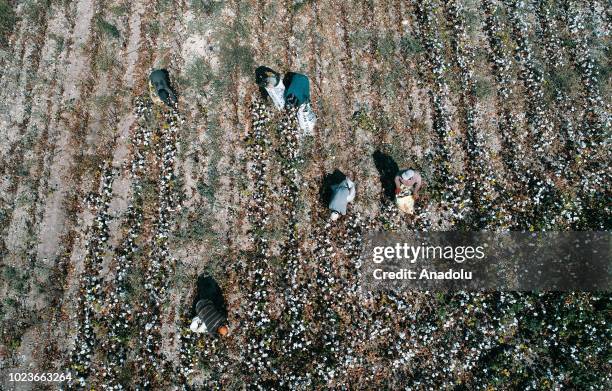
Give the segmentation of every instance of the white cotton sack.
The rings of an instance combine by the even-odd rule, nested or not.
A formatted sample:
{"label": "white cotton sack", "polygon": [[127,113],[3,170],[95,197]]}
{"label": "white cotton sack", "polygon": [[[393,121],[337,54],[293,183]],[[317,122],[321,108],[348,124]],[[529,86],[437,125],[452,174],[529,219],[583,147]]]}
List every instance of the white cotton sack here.
{"label": "white cotton sack", "polygon": [[197,332],[198,328],[200,325],[200,319],[196,316],[192,321],[191,325],[190,326],[190,330],[193,332]]}
{"label": "white cotton sack", "polygon": [[197,330],[198,333],[204,333],[208,332],[207,325],[206,326],[205,322],[202,322],[200,326]]}

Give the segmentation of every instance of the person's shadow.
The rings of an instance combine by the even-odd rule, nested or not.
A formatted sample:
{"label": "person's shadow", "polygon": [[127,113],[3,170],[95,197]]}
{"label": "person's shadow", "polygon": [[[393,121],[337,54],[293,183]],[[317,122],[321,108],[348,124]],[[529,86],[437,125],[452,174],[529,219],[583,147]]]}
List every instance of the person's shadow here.
{"label": "person's shadow", "polygon": [[227,317],[227,311],[225,301],[223,297],[221,289],[212,276],[203,274],[198,277],[197,286],[197,292],[192,305],[192,313],[196,315],[196,305],[199,300],[203,299],[207,299],[211,300],[216,309],[224,316]]}
{"label": "person's shadow", "polygon": [[376,149],[372,156],[376,167],[379,173],[380,182],[383,189],[383,197],[393,200],[395,195],[395,183],[394,181],[395,177],[399,171],[399,167],[392,157]]}
{"label": "person's shadow", "polygon": [[[174,103],[178,102],[178,97],[177,93],[170,80],[170,75],[167,69],[157,69],[150,73],[149,79],[154,86],[156,87],[156,82],[159,83],[161,82],[166,90],[168,90],[169,96],[165,99],[160,96],[160,97],[167,105],[167,101],[169,101],[174,104]],[[156,91],[159,93],[156,88]]]}
{"label": "person's shadow", "polygon": [[319,198],[324,207],[327,207],[331,201],[332,195],[332,191],[331,186],[341,183],[345,178],[346,180],[346,175],[339,170],[337,168],[333,173],[324,175],[321,182],[321,186],[319,192]]}

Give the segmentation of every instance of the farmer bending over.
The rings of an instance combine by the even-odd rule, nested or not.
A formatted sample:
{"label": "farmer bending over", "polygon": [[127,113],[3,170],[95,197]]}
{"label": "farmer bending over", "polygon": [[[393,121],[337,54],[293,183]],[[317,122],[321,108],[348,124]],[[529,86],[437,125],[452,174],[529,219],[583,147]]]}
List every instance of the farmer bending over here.
{"label": "farmer bending over", "polygon": [[345,178],[342,182],[331,186],[332,194],[332,198],[329,207],[332,211],[331,216],[331,221],[336,221],[340,216],[346,214],[347,205],[354,200],[356,194],[355,185],[349,178]]}
{"label": "farmer bending over", "polygon": [[191,331],[198,333],[204,333],[213,334],[216,332],[223,336],[227,335],[228,331],[226,313],[224,307],[224,302],[220,288],[214,279],[210,276],[202,276],[198,277],[198,289],[194,311],[196,316],[194,317],[190,326]]}
{"label": "farmer bending over", "polygon": [[395,194],[400,194],[402,185],[412,190],[412,195],[415,201],[418,197],[418,192],[422,185],[422,180],[421,175],[417,171],[410,169],[405,170],[401,171],[396,175],[394,179],[396,188],[395,189]]}

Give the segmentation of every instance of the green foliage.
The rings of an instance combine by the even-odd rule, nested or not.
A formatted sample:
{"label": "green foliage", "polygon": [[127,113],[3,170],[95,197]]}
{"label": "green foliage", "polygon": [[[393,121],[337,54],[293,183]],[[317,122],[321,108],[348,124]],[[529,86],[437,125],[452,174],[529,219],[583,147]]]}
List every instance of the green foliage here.
{"label": "green foliage", "polygon": [[374,121],[370,115],[364,110],[360,110],[355,112],[352,119],[353,125],[364,130],[373,134],[377,133],[377,127]]}
{"label": "green foliage", "polygon": [[18,274],[16,268],[12,266],[8,265],[7,264],[4,268],[3,272],[3,276],[6,281],[10,281],[16,279]]}
{"label": "green foliage", "polygon": [[161,29],[159,21],[155,20],[149,20],[146,24],[144,29],[148,35],[158,35]]}
{"label": "green foliage", "polygon": [[[477,11],[468,9],[467,8],[464,15],[465,19],[465,24],[467,31],[471,33],[478,30],[480,27],[480,17]],[[478,6],[473,7],[477,9]]]}
{"label": "green foliage", "polygon": [[24,179],[29,177],[30,173],[31,162],[24,161],[19,163],[15,170],[16,175]]}
{"label": "green foliage", "polygon": [[121,16],[126,15],[129,11],[129,6],[127,2],[123,3],[121,3],[121,4],[110,7],[110,12],[116,16]]}
{"label": "green foliage", "polygon": [[99,95],[95,96],[92,100],[96,107],[100,108],[100,111],[105,111],[114,103],[115,99],[115,95],[111,94],[105,94],[103,95]]}
{"label": "green foliage", "polygon": [[[126,285],[126,301],[134,300],[138,300],[145,295],[144,282],[144,275],[141,273],[131,273],[128,277]],[[135,262],[141,261],[141,253],[135,258]]]}
{"label": "green foliage", "polygon": [[292,7],[292,12],[297,12],[305,6],[313,3],[313,0],[293,0],[291,8]]}
{"label": "green foliage", "polygon": [[8,346],[9,350],[14,351],[15,351],[20,347],[21,343],[21,338],[19,337],[15,338],[13,338],[8,344]]}
{"label": "green foliage", "polygon": [[172,6],[172,0],[157,0],[155,6],[156,11],[159,13],[170,11]]}
{"label": "green foliage", "polygon": [[213,226],[215,220],[209,209],[204,204],[200,202],[192,208],[183,210],[179,216],[179,226],[175,233],[176,239],[186,242],[191,242],[206,243],[211,249],[216,248],[219,244],[219,237]]}
{"label": "green foliage", "polygon": [[403,56],[412,56],[423,52],[423,47],[417,37],[416,37],[411,34],[407,33],[401,38],[400,43],[400,50]]}
{"label": "green foliage", "polygon": [[28,289],[28,282],[30,278],[26,272],[21,272],[16,268],[6,264],[3,268],[1,276],[2,276],[2,280],[10,289],[10,290],[19,295],[26,293]]}
{"label": "green foliage", "polygon": [[5,297],[4,301],[3,308],[5,307],[9,309],[15,309],[18,305],[18,301],[12,297]]}
{"label": "green foliage", "polygon": [[156,183],[153,179],[145,178],[142,183],[142,190],[141,192],[144,205],[145,204],[156,202],[157,198],[157,194],[158,188]]}
{"label": "green foliage", "polygon": [[[377,51],[379,55],[383,58],[389,58],[393,56],[395,52],[395,48],[396,46],[394,38],[392,34],[387,34],[379,38],[377,47]],[[400,43],[401,46],[401,40]]]}
{"label": "green foliage", "polygon": [[201,178],[197,183],[196,188],[201,197],[206,198],[211,204],[214,202],[215,196],[215,191],[214,187],[204,182]]}
{"label": "green foliage", "polygon": [[6,224],[8,223],[8,218],[9,214],[7,209],[0,209],[0,227],[2,227]]}
{"label": "green foliage", "polygon": [[188,66],[187,75],[187,81],[190,86],[197,90],[203,90],[210,82],[214,77],[212,70],[210,66],[206,60],[202,57],[198,57]]}
{"label": "green foliage", "polygon": [[[222,156],[220,152],[219,140],[221,136],[219,124],[216,120],[212,120],[209,126],[208,130],[211,140],[209,146],[208,146],[212,152],[207,172],[208,176],[206,186],[208,186],[208,190],[203,193],[205,194],[200,193],[208,199],[210,205],[213,206],[215,202],[215,194],[216,190],[219,186],[220,174],[217,166]],[[205,189],[198,184],[198,192],[205,190]]]}
{"label": "green foliage", "polygon": [[56,45],[55,50],[58,56],[64,49],[65,45],[65,40],[64,36],[58,35],[51,32],[50,34],[49,32],[49,37],[55,41]]}
{"label": "green foliage", "polygon": [[232,77],[239,73],[243,75],[251,75],[255,67],[252,50],[251,46],[242,42],[245,38],[249,37],[249,33],[248,24],[242,21],[246,13],[248,16],[249,8],[244,4],[238,11],[234,23],[223,32],[220,41],[220,69],[219,76],[216,81],[216,87],[220,89],[225,89],[232,81]]}
{"label": "green foliage", "polygon": [[105,34],[115,39],[119,39],[121,35],[119,31],[116,26],[109,22],[103,19],[102,17],[98,16],[96,19],[96,27],[99,33]]}
{"label": "green foliage", "polygon": [[196,15],[210,15],[222,8],[222,1],[206,0],[190,0],[190,8],[192,8]]}
{"label": "green foliage", "polygon": [[362,28],[357,28],[354,30],[349,32],[349,41],[352,47],[356,49],[363,49],[367,47],[372,39],[372,33]]}
{"label": "green foliage", "polygon": [[8,43],[8,39],[13,30],[15,24],[17,20],[16,15],[13,9],[9,3],[5,0],[0,0],[0,47],[5,47]]}
{"label": "green foliage", "polygon": [[493,89],[491,82],[489,80],[482,78],[477,78],[474,84],[474,92],[479,99],[486,98],[492,95]]}
{"label": "green foliage", "polygon": [[570,92],[574,83],[574,77],[572,69],[567,68],[550,74],[550,85],[555,89],[567,92]]}
{"label": "green foliage", "polygon": [[187,218],[188,222],[181,228],[177,236],[185,240],[194,241],[200,241],[205,238],[212,236],[215,236],[214,232],[212,228],[210,220],[206,218],[201,218],[205,216],[198,216],[194,213],[190,213],[190,214]]}
{"label": "green foliage", "polygon": [[34,23],[38,23],[46,10],[48,2],[42,1],[31,0],[26,2],[23,6],[23,15],[25,19]]}
{"label": "green foliage", "polygon": [[95,60],[95,64],[99,71],[106,72],[111,70],[119,64],[113,51],[107,48],[103,48],[105,49],[100,50]]}
{"label": "green foliage", "polygon": [[227,71],[232,72],[238,71],[244,74],[250,74],[254,68],[253,54],[250,46],[244,45],[235,42],[227,41],[222,45],[221,52],[221,61]]}

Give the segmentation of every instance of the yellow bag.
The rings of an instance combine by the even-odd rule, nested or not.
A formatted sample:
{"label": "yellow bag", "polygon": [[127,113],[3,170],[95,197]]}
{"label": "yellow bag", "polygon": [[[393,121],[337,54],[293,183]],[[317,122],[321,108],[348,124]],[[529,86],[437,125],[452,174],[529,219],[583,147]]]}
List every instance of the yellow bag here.
{"label": "yellow bag", "polygon": [[408,214],[414,214],[414,199],[412,195],[411,195],[399,198],[396,199],[397,205],[400,211],[401,211]]}
{"label": "yellow bag", "polygon": [[414,214],[414,205],[415,201],[412,195],[412,189],[405,186],[401,185],[400,189],[401,189],[400,193],[396,197],[396,202],[398,209],[404,213],[410,214]]}

